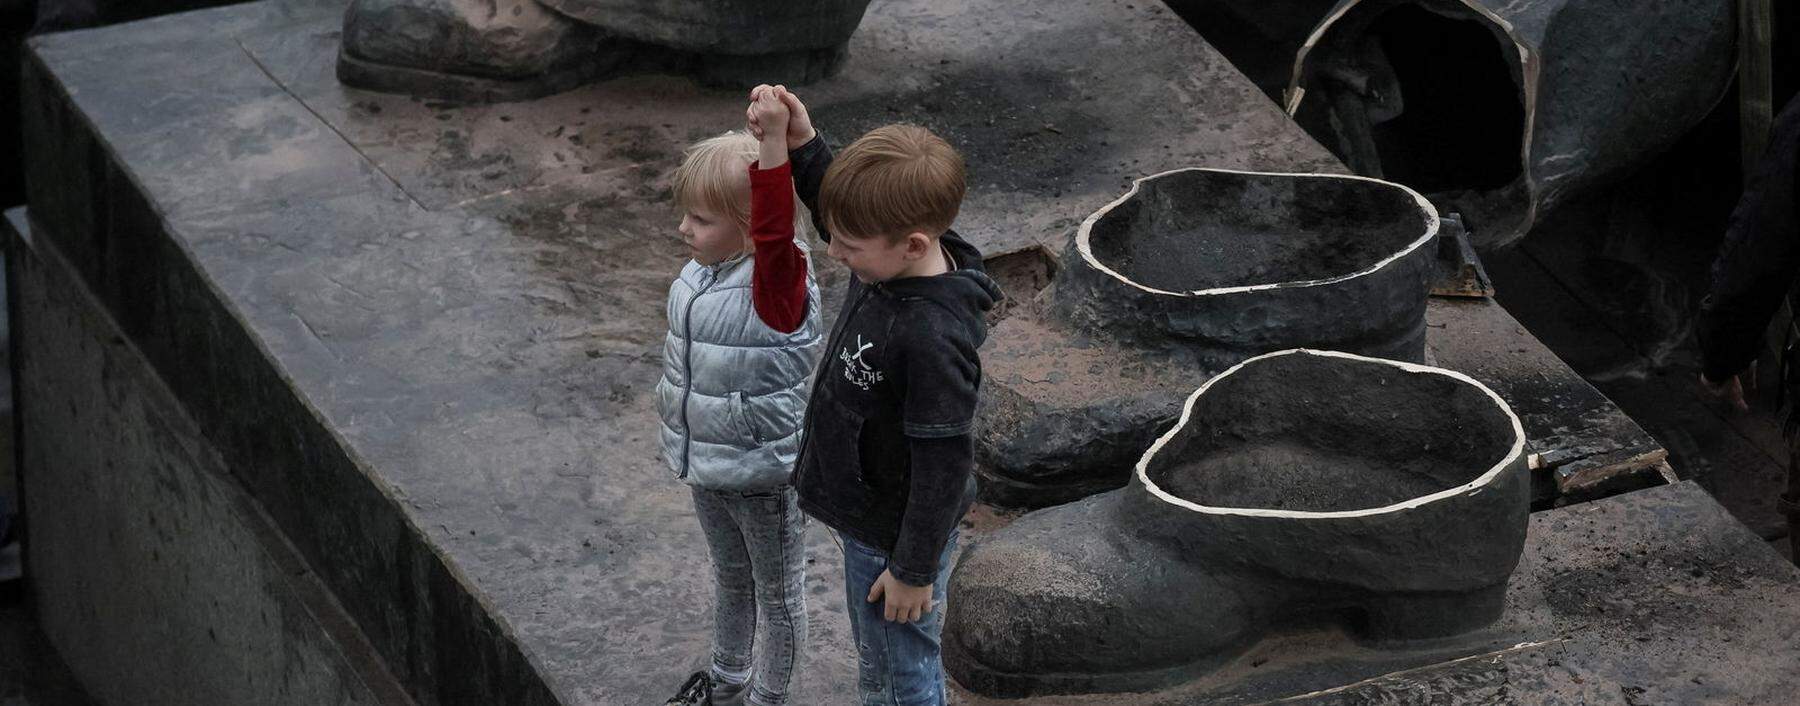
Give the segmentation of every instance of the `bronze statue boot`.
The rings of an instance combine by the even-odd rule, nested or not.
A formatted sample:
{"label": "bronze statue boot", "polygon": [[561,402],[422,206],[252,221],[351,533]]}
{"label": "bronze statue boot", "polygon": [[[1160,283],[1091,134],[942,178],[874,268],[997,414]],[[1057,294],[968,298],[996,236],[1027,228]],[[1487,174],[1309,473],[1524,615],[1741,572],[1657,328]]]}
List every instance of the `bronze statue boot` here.
{"label": "bronze statue boot", "polygon": [[347,9],[338,65],[339,81],[356,87],[385,92],[414,94],[442,99],[482,102],[524,99],[565,90],[597,78],[616,66],[624,57],[598,28],[580,24],[531,0],[357,0]]}
{"label": "bronze statue boot", "polygon": [[999,696],[1156,690],[1203,676],[1275,629],[1337,623],[1375,644],[1446,637],[1485,627],[1501,615],[1507,583],[1525,542],[1529,493],[1524,436],[1519,420],[1493,391],[1459,373],[1413,364],[1330,352],[1291,350],[1254,357],[1208,381],[1188,398],[1179,423],[1144,452],[1127,487],[1028,515],[971,547],[951,575],[943,659],[951,675],[976,693]]}
{"label": "bronze statue boot", "polygon": [[1405,186],[1361,177],[1324,174],[1265,173],[1189,168],[1143,177],[1120,199],[1098,210],[1081,224],[1053,283],[1037,300],[1037,313],[1015,315],[995,325],[984,352],[984,381],[978,453],[982,500],[994,505],[1042,507],[1121,487],[1142,450],[1174,421],[1186,396],[1208,377],[1254,355],[1293,348],[1338,350],[1389,359],[1423,362],[1425,347],[1425,314],[1440,222],[1432,204]]}
{"label": "bronze statue boot", "polygon": [[761,82],[801,84],[827,77],[842,67],[849,41],[869,0],[834,0],[823,3],[791,3],[780,0],[715,0],[677,3],[660,0],[355,0],[346,11],[338,64],[338,78],[347,85],[372,90],[470,102],[521,100],[563,91],[600,78],[632,72],[668,72],[691,76],[705,84],[744,87]]}

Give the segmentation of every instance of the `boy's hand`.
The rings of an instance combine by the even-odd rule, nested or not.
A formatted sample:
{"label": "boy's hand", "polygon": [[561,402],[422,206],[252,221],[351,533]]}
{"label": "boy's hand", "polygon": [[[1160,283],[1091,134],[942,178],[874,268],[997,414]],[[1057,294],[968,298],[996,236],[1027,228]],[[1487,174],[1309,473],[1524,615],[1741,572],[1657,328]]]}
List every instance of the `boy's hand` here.
{"label": "boy's hand", "polygon": [[893,622],[909,623],[918,621],[932,610],[932,586],[911,586],[894,577],[885,569],[872,586],[866,601],[873,604],[885,596],[884,619]]}
{"label": "boy's hand", "polygon": [[775,128],[761,124],[756,114],[756,101],[766,93],[771,93],[787,108],[788,118],[785,129],[786,146],[788,150],[796,149],[810,141],[817,134],[812,125],[807,109],[797,96],[781,86],[772,86],[764,84],[752,89],[750,96],[752,104],[747,110],[747,125],[750,132],[760,140],[764,135],[764,127]]}
{"label": "boy's hand", "polygon": [[[1699,378],[1703,389],[1712,396],[1727,403],[1738,412],[1748,412],[1750,408],[1746,397],[1746,387],[1755,390],[1757,377],[1756,364],[1754,360],[1747,372],[1732,376],[1721,382],[1715,382],[1709,379],[1704,372],[1700,373]],[[1749,384],[1745,384],[1746,379]]]}
{"label": "boy's hand", "polygon": [[778,97],[785,103],[789,110],[790,118],[787,129],[787,137],[788,149],[797,149],[813,139],[817,132],[812,125],[807,108],[796,95],[788,91],[783,87],[778,87]]}

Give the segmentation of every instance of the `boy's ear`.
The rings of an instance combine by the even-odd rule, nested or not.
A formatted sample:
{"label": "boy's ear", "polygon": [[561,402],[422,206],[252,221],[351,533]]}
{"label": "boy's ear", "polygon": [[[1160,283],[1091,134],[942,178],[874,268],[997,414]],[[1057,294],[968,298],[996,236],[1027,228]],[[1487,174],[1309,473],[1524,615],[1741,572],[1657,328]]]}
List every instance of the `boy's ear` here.
{"label": "boy's ear", "polygon": [[913,231],[906,236],[906,246],[905,255],[907,259],[912,260],[922,258],[931,252],[932,242],[931,237],[920,231]]}

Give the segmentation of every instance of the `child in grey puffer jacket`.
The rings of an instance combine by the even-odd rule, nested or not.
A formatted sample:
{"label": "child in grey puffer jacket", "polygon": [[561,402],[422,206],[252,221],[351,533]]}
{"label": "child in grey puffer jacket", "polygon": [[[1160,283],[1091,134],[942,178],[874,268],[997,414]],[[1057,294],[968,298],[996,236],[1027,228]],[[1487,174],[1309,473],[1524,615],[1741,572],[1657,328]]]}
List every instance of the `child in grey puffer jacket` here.
{"label": "child in grey puffer jacket", "polygon": [[[718,704],[745,703],[766,706],[783,704],[808,629],[804,601],[804,517],[788,479],[796,457],[809,380],[820,351],[818,292],[805,246],[796,239],[796,199],[781,130],[761,142],[745,133],[729,133],[693,145],[675,176],[674,195],[683,215],[679,229],[694,255],[670,287],[664,373],[656,389],[663,455],[674,476],[689,485],[714,565],[717,597],[711,669],[692,678],[680,697]],[[788,109],[772,88],[753,95],[752,114],[761,124],[785,124]],[[764,615],[760,645],[752,662],[759,604]]]}

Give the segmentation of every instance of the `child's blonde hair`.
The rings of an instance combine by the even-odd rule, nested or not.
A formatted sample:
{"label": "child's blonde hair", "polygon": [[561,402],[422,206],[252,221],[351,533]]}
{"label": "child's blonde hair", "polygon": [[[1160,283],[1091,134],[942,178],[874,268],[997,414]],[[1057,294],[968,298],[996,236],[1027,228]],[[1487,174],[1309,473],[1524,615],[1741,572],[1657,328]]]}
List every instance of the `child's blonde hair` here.
{"label": "child's blonde hair", "polygon": [[902,123],[876,128],[842,150],[824,174],[819,200],[819,208],[834,236],[861,238],[882,236],[895,241],[916,230],[936,238],[948,230],[958,213],[966,190],[963,158],[952,146],[926,128]]}
{"label": "child's blonde hair", "polygon": [[686,149],[684,161],[674,174],[673,190],[676,207],[689,211],[701,209],[730,218],[747,232],[749,224],[750,194],[747,167],[758,159],[758,141],[747,132],[731,131],[701,141]]}
{"label": "child's blonde hair", "polygon": [[[687,148],[683,162],[674,173],[672,189],[676,207],[687,210],[698,208],[730,218],[748,234],[750,215],[750,191],[748,167],[759,159],[759,143],[755,137],[743,131],[729,131],[717,136],[705,139]],[[810,232],[806,225],[810,219],[806,209],[795,196],[795,233],[805,242]]]}

